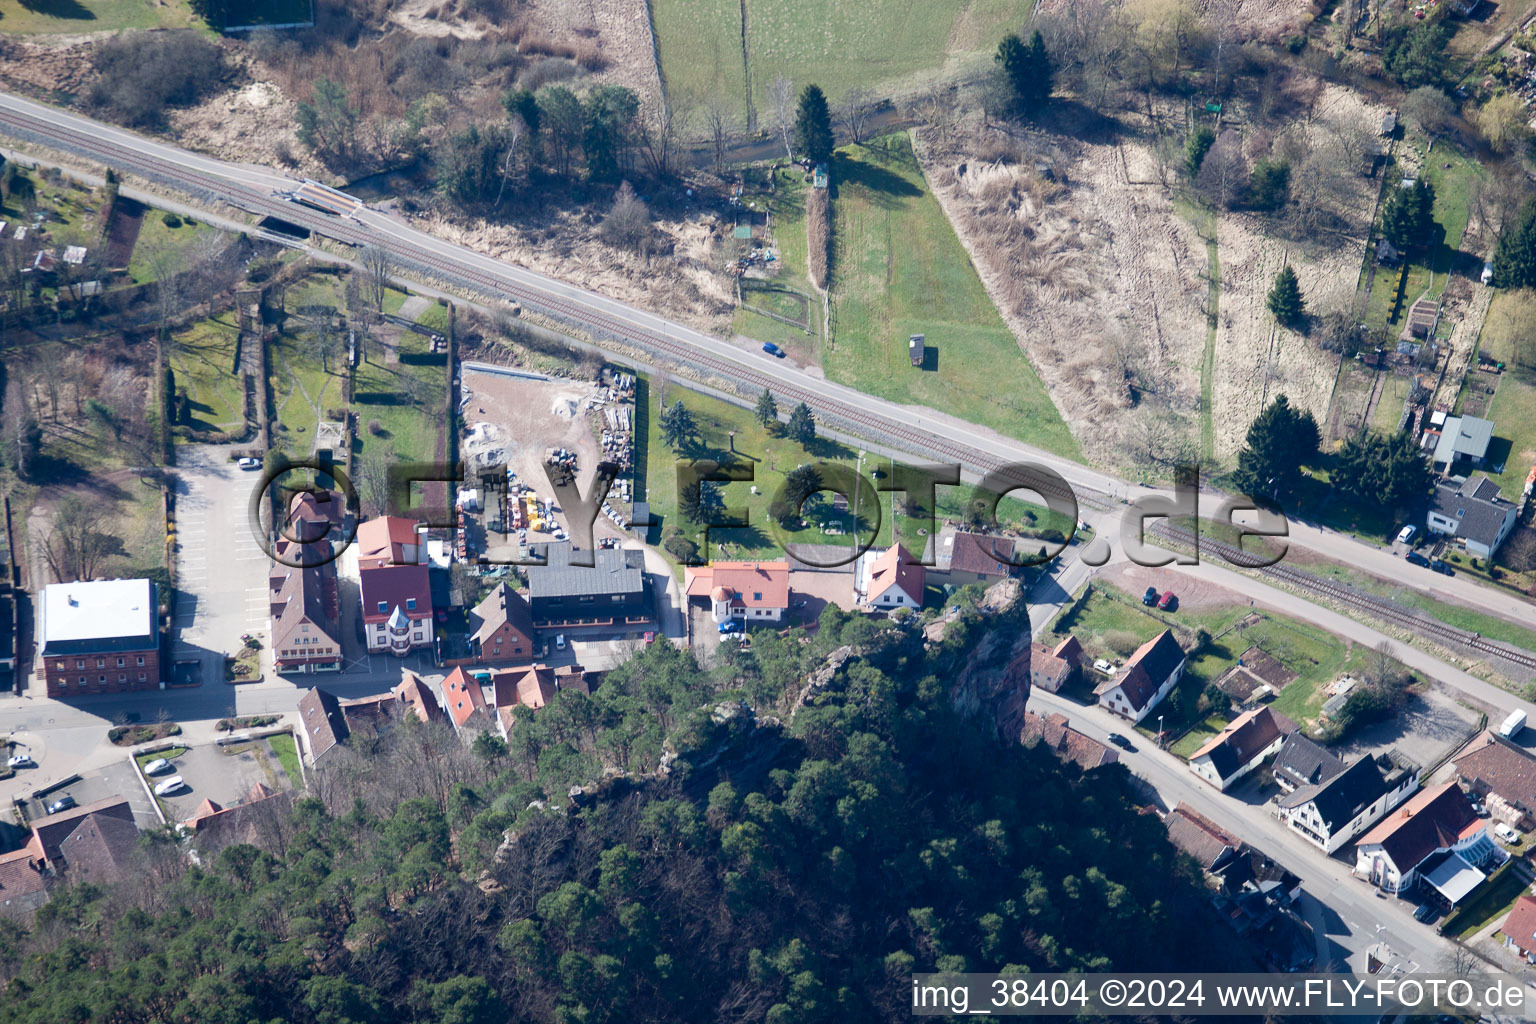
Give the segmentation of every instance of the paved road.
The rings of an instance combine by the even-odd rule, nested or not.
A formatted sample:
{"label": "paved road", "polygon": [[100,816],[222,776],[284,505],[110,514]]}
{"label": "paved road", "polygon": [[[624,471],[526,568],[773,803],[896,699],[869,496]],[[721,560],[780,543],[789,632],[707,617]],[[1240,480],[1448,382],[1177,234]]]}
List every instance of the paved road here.
{"label": "paved road", "polygon": [[[1221,793],[1192,774],[1185,763],[1134,734],[1135,752],[1120,751],[1121,762],[1155,789],[1168,809],[1181,801],[1256,846],[1301,878],[1305,892],[1322,905],[1327,938],[1338,947],[1337,958],[1355,972],[1365,973],[1364,950],[1377,941],[1385,941],[1394,952],[1416,963],[1420,971],[1436,971],[1449,944],[1411,918],[1414,905],[1401,900],[1377,898],[1372,887],[1351,877],[1349,864],[1327,857],[1282,825],[1266,808]],[[1035,690],[1028,701],[1036,713],[1059,712],[1066,715],[1074,728],[1104,743],[1111,731],[1126,732],[1125,722],[1096,707],[1086,707],[1060,696]]]}
{"label": "paved road", "polygon": [[[293,187],[295,181],[268,169],[220,161],[17,97],[0,94],[0,128],[183,190],[209,201],[222,201],[263,216],[275,216],[352,245],[380,244],[405,264],[456,281],[493,298],[515,301],[570,325],[599,343],[642,349],[756,390],[770,386],[784,402],[805,401],[823,417],[861,433],[874,442],[963,464],[971,477],[1007,464],[1027,462],[1051,468],[1076,489],[1129,500],[1157,492],[1042,451],[932,409],[901,406],[825,380],[792,363],[763,354],[754,343],[725,341],[606,297],[499,261],[424,233],[376,210],[364,209],[351,219],[331,217],[273,197],[274,191]],[[1384,545],[1376,547],[1304,522],[1291,522],[1291,540],[1295,544],[1438,597],[1446,597],[1536,628],[1536,605],[1463,578],[1446,578],[1411,570]],[[1212,515],[1225,497],[1208,491],[1198,498],[1201,514]]]}

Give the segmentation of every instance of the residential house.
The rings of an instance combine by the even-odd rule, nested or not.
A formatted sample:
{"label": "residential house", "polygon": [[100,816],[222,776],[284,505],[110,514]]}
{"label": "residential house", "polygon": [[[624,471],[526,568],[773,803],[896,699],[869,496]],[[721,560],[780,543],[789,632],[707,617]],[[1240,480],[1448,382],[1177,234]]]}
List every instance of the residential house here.
{"label": "residential house", "polygon": [[64,869],[72,880],[103,884],[118,882],[130,871],[137,851],[140,832],[134,821],[111,815],[95,813],[84,816],[58,846]]}
{"label": "residential house", "polygon": [[[1076,666],[1071,660],[1057,656],[1054,649],[1038,642],[1033,642],[1031,646],[1030,667],[1030,677],[1031,687],[1045,690],[1052,693],[1058,692],[1071,676]],[[1076,639],[1069,637],[1069,642]]]}
{"label": "residential house", "polygon": [[1066,716],[1054,712],[1044,716],[1026,710],[1021,739],[1027,746],[1039,741],[1062,759],[1072,761],[1086,770],[1118,762],[1118,753],[1104,744],[1070,727]]}
{"label": "residential house", "polygon": [[39,654],[43,663],[47,694],[51,699],[155,689],[160,685],[160,635],[156,585],[146,578],[50,584],[43,589],[38,626]]}
{"label": "residential house", "polygon": [[52,871],[61,871],[65,865],[63,843],[86,818],[114,818],[130,824],[134,823],[131,807],[126,799],[119,797],[110,797],[31,821],[32,834],[25,848],[38,864]]}
{"label": "residential house", "polygon": [[1484,733],[1456,758],[1452,767],[1458,779],[1468,792],[1485,801],[1489,815],[1521,831],[1528,831],[1536,827],[1536,756],[1490,731]]}
{"label": "residential house", "polygon": [[590,694],[585,672],[580,665],[568,665],[553,669],[541,663],[519,668],[492,671],[491,677],[497,726],[504,739],[509,735],[518,708],[536,710],[548,704],[558,692],[574,690]]}
{"label": "residential house", "polygon": [[1346,766],[1341,759],[1305,736],[1298,730],[1287,735],[1272,765],[1272,775],[1282,792],[1290,793],[1301,787],[1319,785],[1342,773]]}
{"label": "residential house", "polygon": [[487,707],[480,681],[467,673],[462,667],[456,667],[445,679],[443,684],[445,705],[448,716],[458,731],[478,730],[489,724]]}
{"label": "residential house", "polygon": [[530,659],[535,654],[535,633],[531,610],[526,599],[503,581],[469,612],[471,651],[477,661],[486,664]]}
{"label": "residential house", "polygon": [[321,759],[349,737],[350,730],[338,699],[328,691],[317,687],[308,691],[299,702],[298,707],[304,739],[311,763],[318,764]]}
{"label": "residential house", "polygon": [[1307,841],[1330,855],[1354,840],[1384,815],[1406,800],[1417,785],[1417,771],[1392,766],[1386,772],[1374,757],[1362,757],[1340,773],[1320,784],[1300,786],[1279,801],[1277,812],[1282,822]]}
{"label": "residential house", "polygon": [[1422,881],[1423,897],[1448,908],[1456,905],[1487,877],[1483,868],[1502,862],[1505,856],[1455,781],[1419,793],[1360,838],[1356,848],[1355,875],[1388,893],[1407,895]]}
{"label": "residential house", "polygon": [[335,563],[329,560],[317,565],[294,566],[276,562],[268,570],[268,606],[270,618],[270,643],[277,673],[340,671],[343,659],[340,631],[339,593]]}
{"label": "residential house", "polygon": [[548,544],[542,553],[547,564],[528,566],[529,599],[534,625],[539,629],[604,627],[629,634],[654,622],[650,596],[645,578],[643,553],[637,549],[610,548],[581,553],[593,557],[594,566],[573,565],[573,547],[568,543]]}
{"label": "residential house", "polygon": [[402,657],[414,649],[432,649],[435,636],[431,585],[428,568],[424,565],[383,565],[363,569],[359,572],[362,615],[369,652],[387,652]]}
{"label": "residential house", "polygon": [[788,610],[790,603],[789,563],[785,561],[769,562],[717,562],[703,566],[685,567],[685,594],[689,600],[701,598],[709,602],[712,619],[717,624],[735,619],[747,622],[780,622]]}
{"label": "residential house", "polygon": [[192,817],[177,824],[178,830],[190,835],[201,856],[205,858],[230,845],[249,844],[274,852],[267,841],[280,822],[286,819],[291,810],[294,799],[293,793],[276,791],[257,781],[238,803],[225,807],[212,800],[204,800]]}
{"label": "residential house", "polygon": [[47,886],[49,878],[42,864],[34,858],[29,850],[25,848],[0,855],[0,917],[26,921],[48,900]]}
{"label": "residential house", "polygon": [[1432,465],[1437,472],[1448,473],[1461,461],[1474,468],[1482,466],[1492,439],[1494,422],[1476,416],[1451,416],[1446,419],[1432,455]]}
{"label": "residential house", "polygon": [[1237,855],[1242,845],[1241,841],[1180,801],[1163,819],[1173,845],[1196,861],[1205,873],[1214,874],[1226,867]]}
{"label": "residential house", "polygon": [[1295,723],[1265,707],[1242,713],[1197,750],[1190,758],[1189,767],[1195,774],[1223,791],[1256,769],[1264,759],[1279,751],[1287,735],[1297,731]]}
{"label": "residential house", "polygon": [[345,499],[340,493],[331,490],[309,491],[296,492],[289,501],[287,522],[274,545],[275,560],[292,565],[318,565],[333,561],[347,543]]}
{"label": "residential house", "polygon": [[1174,638],[1172,631],[1166,629],[1139,647],[1116,675],[1099,684],[1094,691],[1100,706],[1138,724],[1167,694],[1181,680],[1187,661],[1185,653]]}
{"label": "residential house", "polygon": [[[1504,944],[1529,963],[1536,963],[1536,894],[1525,892],[1517,899],[1499,930],[1504,935]],[[0,861],[0,870],[3,870],[3,861]],[[0,889],[1,897],[4,889]]]}
{"label": "residential house", "polygon": [[1455,538],[1462,542],[1469,556],[1486,559],[1491,558],[1512,530],[1517,518],[1518,506],[1504,499],[1497,485],[1485,476],[1477,475],[1467,480],[1442,482],[1436,487],[1427,516],[1427,524],[1430,532]]}
{"label": "residential house", "polygon": [[397,701],[423,724],[441,719],[442,711],[432,690],[416,675],[408,671],[402,671],[402,681],[392,691]]}
{"label": "residential house", "polygon": [[938,535],[934,561],[936,573],[943,574],[947,582],[956,585],[975,583],[989,584],[1016,574],[1021,570],[1016,564],[1015,543],[1014,538],[975,533],[946,526]]}
{"label": "residential house", "polygon": [[358,524],[355,537],[359,569],[386,566],[420,565],[427,561],[426,526],[409,519],[395,516],[383,516]]}
{"label": "residential house", "polygon": [[926,571],[901,544],[896,544],[877,554],[873,549],[865,552],[855,563],[854,584],[856,603],[874,610],[893,611],[900,608],[920,610],[923,604],[926,581]]}

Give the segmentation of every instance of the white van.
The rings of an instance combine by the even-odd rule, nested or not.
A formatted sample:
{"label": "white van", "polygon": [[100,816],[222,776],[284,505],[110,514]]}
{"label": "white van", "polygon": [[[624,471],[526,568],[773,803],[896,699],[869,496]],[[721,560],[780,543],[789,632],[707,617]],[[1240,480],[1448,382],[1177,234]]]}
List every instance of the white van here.
{"label": "white van", "polygon": [[1416,533],[1416,526],[1410,524],[1403,527],[1397,536],[1397,542],[1403,544],[1407,544],[1411,542]]}
{"label": "white van", "polygon": [[175,775],[157,784],[154,788],[154,794],[161,797],[173,794],[178,792],[186,786],[181,776]]}

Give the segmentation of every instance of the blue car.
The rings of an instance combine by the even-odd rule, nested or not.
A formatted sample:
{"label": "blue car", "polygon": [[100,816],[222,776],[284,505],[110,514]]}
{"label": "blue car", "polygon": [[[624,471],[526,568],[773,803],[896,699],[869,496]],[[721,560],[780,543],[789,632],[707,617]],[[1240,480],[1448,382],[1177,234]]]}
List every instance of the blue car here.
{"label": "blue car", "polygon": [[729,620],[719,624],[718,629],[720,634],[740,633],[743,630],[742,623],[735,620]]}
{"label": "blue car", "polygon": [[762,348],[764,352],[779,358],[783,358],[787,355],[781,348],[774,343],[769,342],[763,344]]}

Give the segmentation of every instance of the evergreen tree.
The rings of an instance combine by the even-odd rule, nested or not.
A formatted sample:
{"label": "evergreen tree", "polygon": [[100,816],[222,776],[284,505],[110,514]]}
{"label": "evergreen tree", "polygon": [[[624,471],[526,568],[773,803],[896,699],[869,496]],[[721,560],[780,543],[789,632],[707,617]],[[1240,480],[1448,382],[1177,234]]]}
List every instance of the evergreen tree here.
{"label": "evergreen tree", "polygon": [[691,412],[687,410],[682,401],[680,399],[662,412],[659,421],[664,442],[676,452],[688,446],[698,437],[697,425]]}
{"label": "evergreen tree", "polygon": [[696,522],[700,520],[702,511],[704,507],[704,482],[696,480],[689,480],[679,489],[678,500],[680,512],[687,518]]}
{"label": "evergreen tree", "polygon": [[1305,301],[1300,289],[1298,278],[1293,268],[1288,263],[1279,272],[1267,297],[1266,305],[1269,310],[1283,326],[1294,326],[1305,313]]}
{"label": "evergreen tree", "polygon": [[803,447],[807,447],[816,439],[816,427],[813,414],[809,407],[803,402],[796,406],[791,415],[785,433]]}
{"label": "evergreen tree", "polygon": [[800,96],[793,131],[794,147],[801,157],[809,160],[814,164],[830,164],[834,145],[834,139],[829,108],[826,98],[819,86],[812,84],[805,87]]}
{"label": "evergreen tree", "polygon": [[1333,476],[1334,483],[1356,499],[1390,509],[1411,507],[1428,494],[1433,478],[1431,470],[1414,440],[1407,432],[1386,436],[1372,431],[1348,439],[1337,454]]}
{"label": "evergreen tree", "polygon": [[1515,224],[1505,229],[1499,241],[1494,260],[1494,284],[1502,288],[1536,287],[1536,198],[1527,201],[1521,210]]}
{"label": "evergreen tree", "polygon": [[1397,187],[1390,192],[1382,210],[1382,232],[1391,244],[1401,251],[1413,245],[1428,243],[1427,236],[1433,224],[1433,205],[1436,191],[1428,180],[1419,180],[1413,187]]}
{"label": "evergreen tree", "polygon": [[757,402],[755,413],[757,420],[765,427],[776,421],[778,412],[776,402],[770,390],[765,388]]}
{"label": "evergreen tree", "polygon": [[1258,498],[1288,494],[1294,490],[1301,466],[1315,457],[1321,439],[1318,428],[1311,412],[1299,412],[1290,407],[1287,396],[1281,394],[1254,420],[1248,431],[1245,445],[1239,453],[1237,470],[1233,477],[1238,489],[1247,495]]}
{"label": "evergreen tree", "polygon": [[1185,150],[1186,161],[1185,168],[1188,179],[1192,181],[1198,176],[1206,155],[1216,140],[1216,132],[1208,125],[1199,125],[1187,138]]}
{"label": "evergreen tree", "polygon": [[994,58],[1003,75],[1011,101],[1013,112],[1019,116],[1032,116],[1040,110],[1048,100],[1053,86],[1054,69],[1040,32],[1036,30],[1027,46],[1016,34],[1010,33],[1001,41]]}

